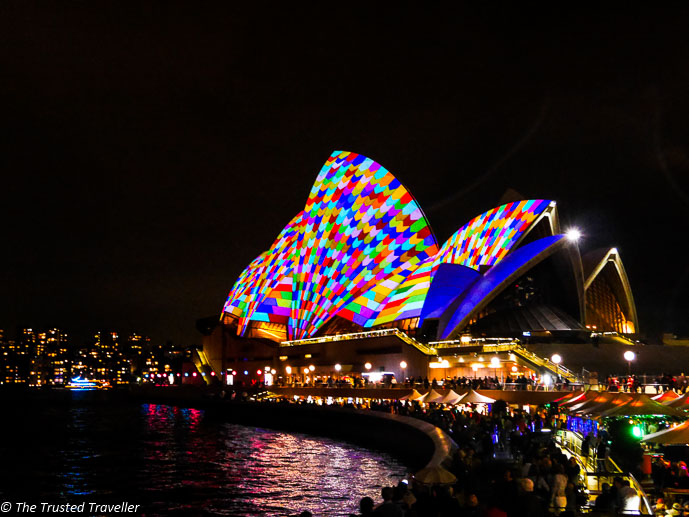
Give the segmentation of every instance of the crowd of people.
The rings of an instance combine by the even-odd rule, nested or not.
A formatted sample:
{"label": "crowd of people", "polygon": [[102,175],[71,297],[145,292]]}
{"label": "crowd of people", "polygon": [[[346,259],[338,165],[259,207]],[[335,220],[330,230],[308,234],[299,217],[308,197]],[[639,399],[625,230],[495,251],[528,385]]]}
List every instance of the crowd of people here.
{"label": "crowd of people", "polygon": [[618,392],[641,393],[645,385],[651,381],[651,385],[655,387],[656,392],[670,391],[674,391],[679,394],[685,393],[689,387],[689,378],[683,374],[677,376],[673,376],[666,374],[649,379],[645,374],[643,379],[636,375],[632,375],[608,376],[605,380],[605,390],[613,392]]}
{"label": "crowd of people", "polygon": [[[295,377],[289,379],[279,378],[276,382],[277,386],[286,387],[341,387],[364,388],[373,387],[419,389],[451,389],[455,390],[478,389],[515,389],[520,390],[535,389],[538,384],[538,379],[523,375],[508,376],[501,380],[498,376],[468,377],[450,377],[439,380],[434,377],[431,381],[426,377],[406,378],[403,382],[399,382],[391,376],[385,377],[378,382],[371,382],[368,377],[336,377],[330,376],[319,378],[315,377],[302,380]],[[566,379],[561,378],[554,381],[566,390],[569,384]],[[260,383],[257,387],[264,387]]]}
{"label": "crowd of people", "polygon": [[[359,516],[378,515],[407,517],[484,516],[499,517],[544,516],[569,512],[573,515],[586,501],[580,469],[576,461],[564,455],[541,429],[553,417],[546,412],[533,416],[522,412],[511,413],[499,410],[490,415],[483,415],[477,412],[457,411],[448,421],[445,410],[427,413],[427,420],[445,429],[459,446],[447,468],[456,478],[456,482],[448,485],[426,485],[412,480],[411,486],[401,483],[394,487],[383,488],[378,506],[368,499],[361,500]],[[499,455],[505,459],[496,460]]]}
{"label": "crowd of people", "polygon": [[[561,376],[545,379],[532,375],[516,374],[503,377],[493,376],[473,377],[459,376],[430,380],[426,377],[408,377],[400,382],[391,374],[373,382],[366,376],[304,376],[294,375],[287,377],[278,377],[274,384],[281,387],[289,387],[386,388],[427,389],[431,388],[460,390],[473,389],[512,390],[533,390],[553,388],[559,390],[581,389],[582,384],[571,384],[566,377]],[[682,375],[674,376],[664,374],[659,376],[635,375],[611,375],[600,381],[599,389],[614,392],[623,392],[640,393],[648,386],[652,386],[656,393],[671,391],[682,394],[689,390],[689,376]],[[238,387],[253,388],[267,388],[263,381],[252,380],[250,384],[240,381]]]}
{"label": "crowd of people", "polygon": [[[410,484],[400,483],[382,490],[378,502],[366,497],[360,501],[358,515],[384,515],[414,517],[474,516],[507,517],[557,515],[561,517],[578,514],[584,506],[600,515],[614,515],[627,512],[638,513],[641,497],[625,478],[617,477],[610,483],[603,483],[595,502],[587,503],[588,495],[585,489],[585,472],[581,471],[577,459],[565,455],[556,445],[547,431],[561,428],[564,416],[556,407],[541,407],[534,412],[511,409],[501,400],[492,403],[489,414],[485,405],[458,407],[389,399],[358,401],[344,399],[339,405],[353,409],[378,411],[422,419],[444,430],[458,446],[451,463],[444,466],[457,477],[454,483],[442,485],[427,485],[412,479]],[[653,464],[653,479],[657,494],[667,488],[689,489],[689,470],[685,462],[670,462],[658,457]],[[601,427],[596,434],[589,433],[581,444],[581,458],[594,464],[598,461],[606,462],[610,452],[610,436]],[[656,515],[668,516],[685,515],[683,500],[665,507],[662,498],[657,504]],[[455,379],[452,388],[479,387],[475,379]],[[426,389],[435,387],[433,381],[420,379]],[[598,472],[606,470],[599,464]],[[283,398],[283,403],[294,403]]]}

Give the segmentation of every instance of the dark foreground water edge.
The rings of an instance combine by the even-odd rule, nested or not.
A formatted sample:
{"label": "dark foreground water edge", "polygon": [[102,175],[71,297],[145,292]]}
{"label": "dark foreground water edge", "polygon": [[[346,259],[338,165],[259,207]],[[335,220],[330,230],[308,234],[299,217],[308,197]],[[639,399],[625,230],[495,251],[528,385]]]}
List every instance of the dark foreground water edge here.
{"label": "dark foreground water edge", "polygon": [[4,436],[0,443],[0,500],[14,502],[88,504],[115,504],[125,502],[141,505],[135,515],[251,515],[264,516],[292,515],[307,509],[318,515],[346,515],[356,510],[359,498],[368,496],[378,499],[382,486],[395,484],[408,473],[405,465],[391,455],[332,439],[230,423],[205,410],[145,403],[89,404],[62,404],[8,404],[4,409]]}

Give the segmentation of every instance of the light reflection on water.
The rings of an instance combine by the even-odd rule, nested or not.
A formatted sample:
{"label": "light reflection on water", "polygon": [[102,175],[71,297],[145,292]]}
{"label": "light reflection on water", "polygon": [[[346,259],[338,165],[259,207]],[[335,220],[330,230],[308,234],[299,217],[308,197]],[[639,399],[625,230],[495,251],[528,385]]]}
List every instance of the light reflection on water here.
{"label": "light reflection on water", "polygon": [[329,439],[236,425],[210,418],[201,410],[147,404],[139,406],[73,406],[26,410],[14,416],[10,440],[0,442],[0,457],[7,458],[0,473],[0,495],[9,499],[76,504],[82,501],[105,503],[126,501],[142,505],[142,515],[294,515],[307,508],[316,515],[347,515],[356,510],[360,498],[367,495],[378,501],[381,485],[396,484],[406,469],[401,463],[387,455]]}

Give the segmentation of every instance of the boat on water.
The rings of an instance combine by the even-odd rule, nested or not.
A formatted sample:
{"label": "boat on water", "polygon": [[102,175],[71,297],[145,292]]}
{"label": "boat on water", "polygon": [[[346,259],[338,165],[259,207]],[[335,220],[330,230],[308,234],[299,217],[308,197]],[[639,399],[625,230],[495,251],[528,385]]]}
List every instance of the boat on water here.
{"label": "boat on water", "polygon": [[78,377],[71,379],[70,383],[64,387],[71,390],[88,391],[102,389],[107,389],[111,387],[109,383],[97,380],[83,379]]}

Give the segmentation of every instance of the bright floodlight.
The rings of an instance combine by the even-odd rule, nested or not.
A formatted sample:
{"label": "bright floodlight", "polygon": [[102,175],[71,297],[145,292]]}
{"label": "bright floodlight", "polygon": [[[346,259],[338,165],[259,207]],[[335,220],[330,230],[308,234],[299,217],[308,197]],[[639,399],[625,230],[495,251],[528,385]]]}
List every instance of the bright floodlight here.
{"label": "bright floodlight", "polygon": [[629,362],[634,361],[636,357],[636,354],[632,351],[626,351],[624,354],[624,359]]}
{"label": "bright floodlight", "polygon": [[562,360],[562,358],[559,354],[555,354],[551,357],[551,361],[555,364],[560,364]]}
{"label": "bright floodlight", "polygon": [[406,369],[407,367],[407,363],[405,361],[401,361],[400,363],[400,367],[403,369]]}
{"label": "bright floodlight", "polygon": [[576,228],[570,228],[565,234],[567,239],[572,242],[575,242],[579,240],[581,236],[581,232]]}
{"label": "bright floodlight", "polygon": [[500,361],[498,357],[492,357],[490,363],[491,361],[491,365],[493,368],[497,368],[500,367]]}
{"label": "bright floodlight", "polygon": [[309,369],[312,373],[315,369],[315,366],[314,365],[310,365],[308,368],[308,371]]}
{"label": "bright floodlight", "polygon": [[340,370],[341,372],[341,368],[342,368],[340,364],[335,364],[335,367],[334,365],[335,370],[339,372]]}
{"label": "bright floodlight", "polygon": [[292,368],[290,366],[286,366],[285,369],[287,375],[290,375],[292,372]]}

